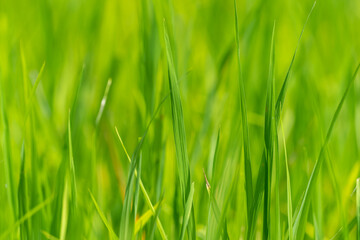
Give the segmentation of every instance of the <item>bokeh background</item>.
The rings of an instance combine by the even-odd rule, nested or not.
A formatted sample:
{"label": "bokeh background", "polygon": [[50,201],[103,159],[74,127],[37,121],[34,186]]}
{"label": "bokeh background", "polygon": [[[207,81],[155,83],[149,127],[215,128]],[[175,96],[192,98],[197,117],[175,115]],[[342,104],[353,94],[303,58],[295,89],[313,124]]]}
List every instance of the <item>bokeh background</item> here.
{"label": "bokeh background", "polygon": [[[66,239],[108,239],[108,231],[100,218],[90,197],[89,188],[114,230],[118,231],[129,168],[129,163],[115,132],[116,125],[130,155],[134,150],[156,108],[169,91],[167,63],[165,50],[163,22],[168,26],[178,78],[184,116],[191,176],[195,183],[194,206],[198,238],[205,239],[209,202],[203,171],[218,184],[218,195],[236,185],[226,215],[230,239],[244,238],[246,229],[246,213],[241,125],[236,55],[234,5],[232,0],[219,1],[215,0],[139,0],[135,1],[113,0],[32,0],[0,0],[0,74],[2,106],[8,121],[9,137],[7,141],[4,120],[0,125],[1,142],[0,179],[0,234],[12,228],[18,219],[14,214],[10,205],[5,158],[11,159],[13,184],[17,201],[25,202],[29,210],[58,193],[56,186],[64,180],[59,175],[60,164],[69,158],[68,141],[68,116],[71,108],[72,140],[77,189],[77,214],[70,214]],[[294,210],[300,202],[334,112],[348,82],[360,59],[360,1],[319,0],[310,17],[299,46],[292,71],[282,117],[287,146]],[[251,161],[255,182],[264,146],[264,118],[272,27],[276,20],[275,41],[275,90],[278,94],[295,50],[297,42],[313,1],[258,0],[254,1],[239,0],[237,4],[242,65],[248,113]],[[341,214],[349,222],[356,216],[354,187],[359,174],[360,126],[360,81],[359,76],[350,91],[333,132],[326,155],[328,159],[322,167],[313,198],[306,230],[306,238],[331,238],[341,226]],[[164,197],[159,215],[169,239],[177,238],[181,222],[177,216],[182,215],[177,188],[178,183],[170,103],[169,98],[162,106],[150,128],[142,149],[142,180],[154,204]],[[46,232],[59,238],[60,228],[53,219],[56,214],[56,202],[52,201],[31,217],[29,222],[33,239],[46,239]],[[286,177],[283,147],[280,143],[280,198],[282,229],[287,225]],[[24,77],[29,85],[34,83],[44,61],[45,67],[33,99],[30,124],[27,113]],[[28,192],[25,196],[17,196],[21,163],[21,151],[23,143],[25,151],[25,176]],[[109,77],[112,83],[101,120],[96,125],[96,119]],[[219,128],[220,132],[219,151],[213,177],[210,163]],[[334,182],[329,174],[329,161],[333,167],[342,205],[337,204]],[[139,217],[149,210],[140,192]],[[16,226],[6,238],[19,238],[19,230]],[[150,223],[141,231],[144,238],[151,233]],[[240,174],[238,182],[230,182],[238,166]],[[261,237],[261,222],[259,218],[257,233]],[[350,238],[356,238],[355,226],[350,233]],[[156,229],[155,238],[161,237]]]}

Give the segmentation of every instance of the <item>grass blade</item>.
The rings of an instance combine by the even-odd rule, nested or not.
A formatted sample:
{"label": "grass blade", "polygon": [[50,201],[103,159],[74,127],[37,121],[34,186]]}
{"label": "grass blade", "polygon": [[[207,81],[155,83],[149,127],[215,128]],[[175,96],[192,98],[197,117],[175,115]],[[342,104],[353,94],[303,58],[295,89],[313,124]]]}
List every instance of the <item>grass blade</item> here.
{"label": "grass blade", "polygon": [[110,239],[114,240],[115,239],[119,239],[112,228],[104,214],[101,210],[93,195],[89,188],[89,191],[88,189],[91,198],[99,215],[101,219],[105,225],[110,235]]}
{"label": "grass blade", "polygon": [[300,208],[295,220],[294,225],[294,239],[302,239],[306,222],[306,218],[309,207],[310,202],[313,189],[317,180],[322,163],[324,159],[327,146],[332,133],[332,131],[339,114],[346,97],[350,89],[356,78],[358,71],[360,67],[360,63],[356,69],[346,88],[346,89],[337,107],[332,119],[324,142],[321,149],[317,160],[314,167],[307,186]]}
{"label": "grass blade", "polygon": [[61,222],[60,231],[60,240],[64,240],[66,239],[66,235],[68,222],[68,212],[69,214],[68,207],[68,191],[69,193],[68,186],[68,181],[66,177],[65,181],[65,185],[63,197],[62,202],[62,208]]}
{"label": "grass blade", "polygon": [[0,82],[0,88],[1,100],[0,98],[1,104],[1,120],[3,128],[2,143],[3,155],[5,172],[5,176],[7,187],[7,194],[10,206],[12,211],[13,217],[13,219],[16,219],[17,215],[17,200],[16,191],[14,183],[13,172],[13,163],[11,153],[11,148],[10,135],[8,121],[7,113],[5,109],[3,90],[2,86],[1,85],[1,80]]}
{"label": "grass blade", "polygon": [[184,213],[182,226],[180,238],[178,239],[183,240],[185,235],[185,230],[187,226],[191,213],[191,211],[193,203],[194,187],[194,183],[192,183],[191,186],[189,195],[185,205],[185,208]]}
{"label": "grass blade", "polygon": [[[149,210],[145,212],[142,216],[137,219],[135,223],[135,234],[137,234],[143,226],[147,225],[146,224],[153,215],[154,217],[154,214],[150,208]],[[154,208],[157,212],[158,206],[159,206],[161,202],[158,202],[154,207]]]}
{"label": "grass blade", "polygon": [[[24,142],[23,144],[21,154],[21,164],[20,177],[18,189],[19,218],[18,220],[20,223],[20,238],[23,239],[29,239],[30,237],[30,226],[29,219],[25,218],[26,214],[27,213],[29,208],[28,203],[28,198],[29,200],[27,181],[25,173],[25,155]],[[19,221],[24,218],[25,220],[23,221]]]}
{"label": "grass blade", "polygon": [[357,237],[359,240],[360,236],[360,179],[359,177],[356,181],[356,205],[357,221]]}
{"label": "grass blade", "polygon": [[288,163],[286,145],[285,135],[284,133],[282,121],[281,116],[280,117],[280,121],[282,136],[283,140],[284,154],[285,158],[286,174],[287,194],[287,202],[288,222],[288,228],[289,240],[292,240],[293,238],[293,220],[292,216],[293,214],[292,209],[292,205],[291,188],[290,175]]}
{"label": "grass blade", "polygon": [[135,206],[132,207],[132,203],[133,203],[135,198],[134,187],[135,170],[138,164],[138,160],[137,158],[133,158],[130,167],[130,169],[127,182],[125,195],[122,212],[121,215],[120,228],[119,235],[119,239],[130,239],[133,237],[135,222]]}
{"label": "grass blade", "polygon": [[[265,171],[265,179],[264,186],[265,184],[264,199],[264,208],[263,231],[263,239],[267,239],[269,237],[270,217],[271,184],[272,176],[272,169],[274,162],[276,153],[277,139],[276,133],[275,112],[275,45],[274,41],[275,31],[275,22],[273,27],[271,43],[270,56],[269,72],[267,88],[267,94],[265,114],[265,126],[264,133],[266,154]],[[275,211],[276,217],[275,223],[276,237],[278,240],[280,236],[279,230],[280,226],[278,226],[280,221],[279,217],[280,211],[279,203],[280,202],[276,201]],[[278,201],[278,192],[279,194],[278,185],[278,170],[277,168],[276,175],[277,180],[275,188],[276,194],[276,198]],[[276,161],[276,167],[278,167],[278,163]]]}
{"label": "grass blade", "polygon": [[[138,154],[136,152],[140,149],[145,138],[147,134],[149,128],[155,117],[159,111],[162,105],[166,100],[168,96],[167,94],[162,100],[157,108],[148,125],[146,129],[146,130],[137,146],[133,156]],[[148,206],[154,214],[156,213],[155,209],[148,194],[142,181],[140,177],[139,184],[140,184],[140,188],[145,198],[145,201]],[[120,135],[117,128],[115,126],[115,129],[117,136],[126,155],[129,162],[131,163],[132,161],[127,151]],[[167,237],[161,222],[159,218],[157,216],[156,221],[157,225],[162,238],[163,239],[167,239]],[[135,176],[138,178],[136,168],[135,170]]]}
{"label": "grass blade", "polygon": [[107,83],[103,97],[101,101],[100,107],[96,118],[95,125],[98,126],[100,122],[101,118],[103,114],[104,109],[106,105],[107,100],[111,85],[112,85],[112,80],[110,77],[107,82]]}
{"label": "grass blade", "polygon": [[283,107],[289,80],[291,73],[292,68],[296,55],[297,52],[300,45],[300,42],[306,26],[309,19],[316,5],[316,1],[314,1],[313,5],[308,15],[304,24],[297,43],[294,53],[287,72],[286,76],[279,94],[277,99],[276,106],[276,120],[278,123],[279,116],[280,118],[280,114],[282,107]]}
{"label": "grass blade", "polygon": [[75,168],[73,154],[72,142],[71,125],[71,114],[69,109],[68,124],[68,134],[69,154],[69,167],[70,181],[71,195],[72,209],[74,210],[76,206],[77,200],[77,192],[76,181]]}
{"label": "grass blade", "polygon": [[[183,203],[185,208],[185,200],[189,197],[190,192],[190,172],[188,155],[187,150],[186,135],[181,101],[179,88],[177,78],[170,42],[165,23],[164,20],[164,36],[168,66],[169,82],[172,116],[173,130],[175,143],[177,164]],[[194,209],[192,208],[191,214],[191,219],[188,225],[188,231],[189,239],[196,239],[195,220],[194,213]]]}
{"label": "grass blade", "polygon": [[253,196],[252,175],[251,166],[250,151],[248,131],[247,115],[246,98],[245,93],[244,80],[242,76],[241,64],[240,55],[240,46],[238,25],[237,6],[236,0],[234,0],[235,18],[235,33],[236,37],[237,55],[237,62],[239,81],[238,80],[241,111],[241,118],[243,137],[244,162],[245,174],[245,183],[247,210],[247,215],[249,219],[251,215],[251,211],[253,200]]}
{"label": "grass blade", "polygon": [[[30,210],[23,214],[22,215],[12,226],[8,228],[6,232],[3,233],[0,237],[0,239],[8,239],[7,236],[13,232],[19,226],[20,226],[26,222],[35,214],[41,210],[53,200],[53,196],[52,196],[47,199]],[[21,236],[23,236],[22,233]]]}
{"label": "grass blade", "polygon": [[[254,193],[254,203],[252,207],[251,214],[249,218],[248,230],[247,235],[247,239],[254,239],[256,221],[260,204],[264,191],[264,183],[265,167],[266,155],[265,157],[265,150],[263,153],[261,162],[259,167],[255,190]],[[316,4],[316,1],[315,1],[310,11],[304,24],[298,40],[297,45],[295,50],[291,61],[284,81],[280,92],[277,99],[275,107],[275,120],[277,126],[285,98],[289,79],[290,79],[291,72],[296,55],[298,49],[301,41],[301,39],[308,21],[311,15]]]}

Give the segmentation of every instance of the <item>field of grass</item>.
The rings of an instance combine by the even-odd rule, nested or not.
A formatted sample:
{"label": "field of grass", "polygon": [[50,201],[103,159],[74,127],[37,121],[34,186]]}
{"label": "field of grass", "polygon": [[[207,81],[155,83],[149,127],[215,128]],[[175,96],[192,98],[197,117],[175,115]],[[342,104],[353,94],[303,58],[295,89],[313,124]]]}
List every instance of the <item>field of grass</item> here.
{"label": "field of grass", "polygon": [[360,1],[320,0],[289,1],[281,0],[138,0],[134,1],[116,0],[0,0],[0,239],[291,239],[360,239],[360,111]]}

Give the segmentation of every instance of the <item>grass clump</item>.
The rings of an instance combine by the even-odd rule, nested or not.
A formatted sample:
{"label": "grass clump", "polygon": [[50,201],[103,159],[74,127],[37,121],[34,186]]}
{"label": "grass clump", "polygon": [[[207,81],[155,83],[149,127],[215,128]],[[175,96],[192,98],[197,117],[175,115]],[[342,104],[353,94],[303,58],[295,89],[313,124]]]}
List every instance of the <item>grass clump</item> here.
{"label": "grass clump", "polygon": [[359,160],[360,152],[360,103],[358,14],[359,4],[354,1],[340,2],[316,2],[309,0],[300,2],[227,0],[223,1],[166,1],[162,0],[138,1],[36,1],[30,4],[24,0],[4,1],[0,9],[0,218],[0,239],[252,239],[358,239],[360,234]]}

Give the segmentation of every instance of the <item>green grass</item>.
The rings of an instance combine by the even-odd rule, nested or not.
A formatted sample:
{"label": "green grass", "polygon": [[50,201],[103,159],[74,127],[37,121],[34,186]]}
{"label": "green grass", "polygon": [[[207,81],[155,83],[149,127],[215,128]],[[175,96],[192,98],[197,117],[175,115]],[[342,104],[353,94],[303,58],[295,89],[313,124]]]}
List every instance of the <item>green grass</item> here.
{"label": "green grass", "polygon": [[360,33],[360,4],[356,1],[286,1],[282,0],[262,1],[227,0],[187,1],[143,0],[139,1],[51,0],[0,1],[0,239],[291,239],[357,239],[360,235]]}

